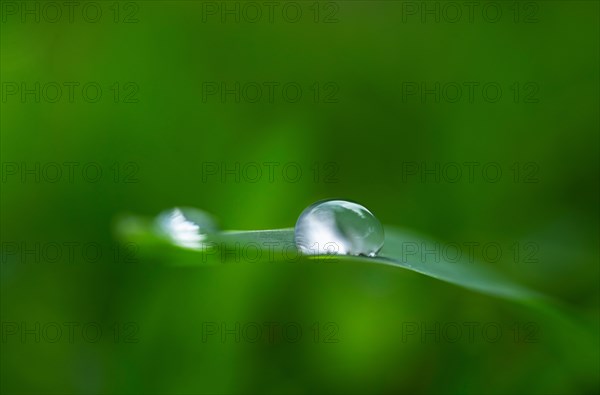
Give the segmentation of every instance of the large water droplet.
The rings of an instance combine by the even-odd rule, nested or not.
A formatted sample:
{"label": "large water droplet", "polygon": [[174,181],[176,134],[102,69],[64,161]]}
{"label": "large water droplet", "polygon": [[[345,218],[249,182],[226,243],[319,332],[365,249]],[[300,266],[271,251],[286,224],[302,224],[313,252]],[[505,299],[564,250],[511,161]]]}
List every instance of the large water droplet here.
{"label": "large water droplet", "polygon": [[192,208],[173,208],[162,213],[157,217],[156,222],[159,232],[163,234],[174,244],[184,248],[195,249],[203,249],[203,242],[206,238],[206,234],[218,230],[214,219],[208,214],[200,210]]}
{"label": "large water droplet", "polygon": [[356,203],[343,200],[328,200],[315,203],[304,210],[301,214],[295,226],[295,241],[298,248],[302,253],[309,255],[339,254],[354,255],[375,256],[384,245],[384,232],[383,227],[377,218],[366,208]]}

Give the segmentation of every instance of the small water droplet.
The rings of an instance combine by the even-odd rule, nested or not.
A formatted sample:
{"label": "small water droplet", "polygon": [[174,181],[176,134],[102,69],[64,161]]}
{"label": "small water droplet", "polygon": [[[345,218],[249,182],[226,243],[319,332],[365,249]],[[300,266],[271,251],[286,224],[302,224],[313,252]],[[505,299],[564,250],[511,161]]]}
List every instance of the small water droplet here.
{"label": "small water droplet", "polygon": [[295,242],[301,253],[308,255],[343,254],[350,255],[375,256],[384,245],[384,232],[383,227],[377,218],[366,208],[356,203],[343,200],[327,200],[317,202],[305,209],[301,214],[295,226]]}
{"label": "small water droplet", "polygon": [[187,208],[174,208],[163,212],[157,217],[156,222],[159,232],[163,234],[174,244],[184,248],[195,249],[202,249],[202,243],[206,238],[206,234],[219,230],[215,222],[210,215],[200,210],[186,207]]}

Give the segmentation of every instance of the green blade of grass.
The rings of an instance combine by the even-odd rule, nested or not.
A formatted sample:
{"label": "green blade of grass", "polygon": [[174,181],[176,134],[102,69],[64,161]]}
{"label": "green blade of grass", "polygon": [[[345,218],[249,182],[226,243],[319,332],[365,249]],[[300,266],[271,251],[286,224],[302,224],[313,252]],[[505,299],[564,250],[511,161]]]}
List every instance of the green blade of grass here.
{"label": "green blade of grass", "polygon": [[[455,261],[448,261],[439,254],[414,254],[414,246],[420,251],[439,251],[439,244],[424,236],[389,226],[385,226],[386,238],[384,246],[379,255],[373,258],[358,256],[349,257],[336,255],[328,256],[306,256],[308,260],[338,261],[350,259],[376,264],[385,264],[409,270],[479,292],[507,299],[517,300],[523,302],[545,299],[543,295],[519,285],[499,273],[479,262],[464,259]],[[202,264],[240,262],[240,256],[249,255],[253,256],[252,262],[267,261],[298,261],[300,256],[294,244],[294,230],[290,228],[281,229],[248,231],[224,231],[207,234],[202,243],[202,247],[196,250],[188,249],[183,255],[180,247],[175,247],[179,252],[179,258],[185,255],[185,259],[169,259],[173,264]],[[125,239],[141,244],[150,243],[171,245],[163,248],[174,248],[150,223],[152,222],[130,217],[119,222],[118,230]]]}

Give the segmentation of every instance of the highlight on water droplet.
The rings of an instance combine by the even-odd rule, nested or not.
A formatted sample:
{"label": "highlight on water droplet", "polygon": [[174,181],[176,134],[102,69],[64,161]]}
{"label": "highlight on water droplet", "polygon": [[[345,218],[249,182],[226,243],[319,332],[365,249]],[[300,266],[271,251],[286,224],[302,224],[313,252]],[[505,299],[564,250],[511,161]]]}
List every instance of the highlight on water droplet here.
{"label": "highlight on water droplet", "polygon": [[376,256],[383,246],[384,242],[384,229],[380,222],[368,209],[361,205],[350,201],[333,199],[314,203],[301,213],[295,226],[295,243],[300,252],[306,255],[329,255],[336,254],[345,255]]}
{"label": "highlight on water droplet", "polygon": [[175,208],[162,212],[156,219],[156,224],[158,231],[169,239],[174,244],[181,247],[190,249],[199,250],[203,249],[203,242],[206,238],[207,234],[218,230],[216,223],[210,215],[200,210],[192,208],[185,207],[183,208]]}

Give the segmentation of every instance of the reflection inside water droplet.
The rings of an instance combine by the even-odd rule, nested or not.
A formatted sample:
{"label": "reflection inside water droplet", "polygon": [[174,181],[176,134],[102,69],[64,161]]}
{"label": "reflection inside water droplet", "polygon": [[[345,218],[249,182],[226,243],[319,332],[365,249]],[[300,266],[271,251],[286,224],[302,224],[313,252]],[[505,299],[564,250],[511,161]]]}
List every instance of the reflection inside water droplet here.
{"label": "reflection inside water droplet", "polygon": [[202,249],[202,243],[206,238],[206,234],[218,230],[215,222],[210,215],[200,210],[192,208],[175,208],[161,213],[157,218],[156,223],[161,233],[167,236],[172,243],[184,248],[195,249]]}
{"label": "reflection inside water droplet", "polygon": [[383,227],[377,218],[366,208],[356,203],[343,200],[328,200],[318,202],[305,209],[301,214],[295,226],[295,241],[298,248],[303,254],[310,255],[339,254],[352,255],[375,256],[384,245],[384,232]]}

